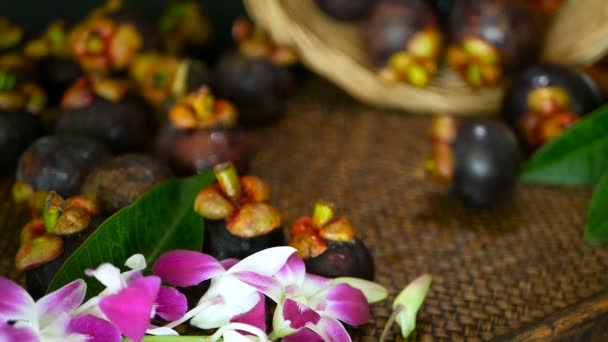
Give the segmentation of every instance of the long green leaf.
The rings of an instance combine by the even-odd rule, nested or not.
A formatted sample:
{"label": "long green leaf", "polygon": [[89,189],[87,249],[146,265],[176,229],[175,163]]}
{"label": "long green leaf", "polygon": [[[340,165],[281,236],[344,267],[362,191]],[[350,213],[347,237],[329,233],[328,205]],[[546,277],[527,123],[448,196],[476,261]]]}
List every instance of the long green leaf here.
{"label": "long green leaf", "polygon": [[608,167],[608,106],[604,106],[589,114],[541,149],[524,165],[521,181],[529,183],[575,186],[591,185],[596,183]]}
{"label": "long green leaf", "polygon": [[102,224],[64,264],[54,278],[47,291],[52,291],[78,278],[84,278],[87,282],[89,295],[94,295],[103,289],[99,282],[83,275],[86,268],[95,268],[103,262],[109,262],[119,267],[123,265],[127,258],[136,253],[143,253],[149,266],[164,252],[175,249],[201,250],[203,239],[203,220],[193,209],[193,202],[199,190],[215,181],[213,172],[185,179],[172,179],[157,185],[131,205],[122,209]]}
{"label": "long green leaf", "polygon": [[585,239],[589,241],[600,242],[608,242],[608,172],[606,172],[598,184],[595,188],[589,209],[587,225],[585,233]]}

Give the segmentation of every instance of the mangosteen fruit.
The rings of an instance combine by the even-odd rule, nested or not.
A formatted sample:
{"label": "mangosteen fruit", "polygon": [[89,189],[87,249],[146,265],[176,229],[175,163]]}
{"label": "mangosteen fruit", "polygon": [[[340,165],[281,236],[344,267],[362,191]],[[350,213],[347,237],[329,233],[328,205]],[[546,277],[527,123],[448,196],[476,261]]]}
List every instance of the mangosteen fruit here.
{"label": "mangosteen fruit", "polygon": [[80,134],[90,136],[105,143],[116,153],[135,152],[145,150],[151,130],[148,113],[140,99],[129,93],[129,81],[118,79],[95,79],[81,78],[67,90],[62,99],[62,108],[58,116],[55,128],[57,133],[68,134]]}
{"label": "mangosteen fruit", "polygon": [[555,137],[572,124],[581,116],[591,112],[603,102],[603,95],[593,80],[583,73],[560,65],[542,64],[529,67],[524,70],[515,77],[507,89],[503,98],[502,107],[502,115],[505,120],[515,131],[528,150],[532,151]]}
{"label": "mangosteen fruit", "polygon": [[317,4],[322,11],[333,18],[342,21],[353,21],[365,19],[376,3],[376,0],[316,0]]}
{"label": "mangosteen fruit", "polygon": [[240,54],[231,54],[223,57],[216,67],[214,74],[214,84],[218,96],[230,100],[238,109],[241,122],[246,125],[251,125],[267,123],[278,119],[284,115],[286,108],[286,102],[289,84],[289,75],[288,70],[274,64],[265,57],[247,57]]}
{"label": "mangosteen fruit", "polygon": [[0,175],[6,175],[13,172],[21,154],[41,133],[41,128],[38,118],[31,114],[24,112],[0,112]]}
{"label": "mangosteen fruit", "polygon": [[214,169],[218,183],[213,184],[201,190],[197,196],[194,205],[195,211],[204,218],[205,232],[203,251],[220,260],[231,258],[241,259],[267,248],[283,245],[284,239],[281,215],[276,209],[267,203],[270,198],[270,191],[268,185],[260,178],[253,176],[247,176],[239,177],[235,166],[231,163],[218,164]]}
{"label": "mangosteen fruit", "polygon": [[447,29],[451,39],[447,52],[446,59],[449,66],[458,73],[463,80],[472,88],[479,88],[493,86],[499,83],[505,74],[515,72],[536,61],[541,47],[542,37],[531,12],[517,1],[505,0],[460,0],[454,2]]}
{"label": "mangosteen fruit", "polygon": [[55,21],[50,24],[41,36],[27,43],[24,50],[24,55],[37,63],[37,76],[53,104],[57,104],[64,91],[79,78],[83,75],[79,66],[72,58],[65,25],[62,21]]}
{"label": "mangosteen fruit", "polygon": [[42,218],[35,218],[28,222],[22,229],[19,249],[15,257],[15,265],[18,271],[25,271],[28,292],[35,298],[43,296],[55,275],[63,264],[106,218],[98,215],[98,208],[94,201],[82,196],[75,196],[65,200],[55,192],[50,192],[46,200]]}
{"label": "mangosteen fruit", "polygon": [[87,178],[82,187],[82,194],[87,197],[95,200],[103,213],[111,214],[126,206],[131,204],[154,185],[167,178],[171,177],[171,171],[167,166],[152,157],[141,154],[126,154],[114,158],[96,168]]}
{"label": "mangosteen fruit", "polygon": [[378,75],[386,82],[405,82],[415,86],[422,87],[426,86],[437,72],[438,68],[438,60],[441,52],[443,39],[438,16],[435,10],[423,0],[402,1],[398,0],[386,0],[378,3],[368,19],[364,31],[364,46],[372,61],[378,70]]}
{"label": "mangosteen fruit", "polygon": [[186,175],[200,173],[210,170],[214,166],[221,163],[232,162],[236,165],[239,171],[245,173],[248,167],[250,155],[249,146],[244,132],[236,126],[237,116],[236,110],[230,102],[221,99],[217,100],[212,96],[207,87],[202,87],[181,100],[173,106],[168,115],[169,121],[159,132],[156,142],[157,154],[161,160],[166,161],[177,173]]}
{"label": "mangosteen fruit", "polygon": [[16,179],[29,185],[35,191],[42,191],[53,190],[63,196],[72,196],[80,192],[81,186],[90,172],[111,157],[111,153],[106,146],[102,143],[87,137],[66,135],[54,135],[40,138],[36,140],[24,151],[19,160],[16,173]]}
{"label": "mangosteen fruit", "polygon": [[490,207],[499,203],[513,191],[517,182],[520,166],[523,160],[522,154],[516,137],[507,125],[499,121],[491,119],[472,119],[466,120],[458,125],[452,117],[446,116],[439,116],[434,119],[432,129],[432,136],[434,141],[432,158],[427,163],[427,169],[436,181],[447,184],[451,193],[466,205],[474,207]]}
{"label": "mangosteen fruit", "polygon": [[334,218],[334,209],[330,204],[320,201],[315,204],[312,218],[305,216],[298,219],[291,227],[289,245],[297,249],[297,253],[305,262],[307,272],[331,278],[342,277],[354,277],[373,280],[374,276],[374,263],[370,252],[363,242],[355,236],[356,232],[347,219],[341,218]]}

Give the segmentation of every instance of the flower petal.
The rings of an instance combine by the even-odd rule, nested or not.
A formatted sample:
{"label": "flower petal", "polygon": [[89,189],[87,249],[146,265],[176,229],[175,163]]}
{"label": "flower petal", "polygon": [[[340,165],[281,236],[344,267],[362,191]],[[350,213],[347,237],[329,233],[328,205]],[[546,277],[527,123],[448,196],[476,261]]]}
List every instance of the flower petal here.
{"label": "flower petal", "polygon": [[248,271],[257,273],[261,275],[272,276],[278,272],[285,264],[290,256],[297,250],[287,246],[282,246],[280,247],[272,247],[253,254],[244,259],[232,267],[227,273],[232,273],[244,271]]}
{"label": "flower petal", "polygon": [[172,321],[180,319],[186,312],[188,308],[186,296],[173,287],[161,286],[156,299],[156,313],[165,320]]}
{"label": "flower petal", "polygon": [[306,328],[304,328],[299,330],[294,334],[285,337],[280,341],[283,342],[324,342],[324,340],[316,333]]}
{"label": "flower petal", "polygon": [[312,299],[311,305],[318,311],[320,311],[353,326],[357,326],[367,323],[370,318],[370,314],[369,305],[365,297],[361,291],[347,284],[337,284],[332,287],[317,297]]}
{"label": "flower petal", "polygon": [[140,271],[145,269],[147,266],[145,258],[142,254],[134,254],[134,255],[128,258],[125,263],[125,266],[129,267],[132,270]]}
{"label": "flower petal", "polygon": [[146,333],[150,335],[161,336],[179,336],[179,334],[174,330],[170,328],[164,327],[154,327],[152,328],[147,330]]}
{"label": "flower petal", "polygon": [[243,272],[238,272],[231,274],[236,277],[236,278],[253,287],[258,291],[269,297],[271,299],[276,303],[282,299],[283,295],[283,290],[278,280],[272,277],[261,275],[257,273],[245,271],[241,271]]}
{"label": "flower petal", "polygon": [[87,336],[87,342],[117,342],[121,341],[121,335],[119,330],[109,322],[103,319],[90,315],[84,315],[82,316],[76,317],[70,320],[68,327],[68,332],[81,334]]}
{"label": "flower petal", "polygon": [[4,277],[0,277],[0,324],[10,320],[25,319],[29,316],[30,312],[34,307],[34,302],[31,296],[27,292],[26,290],[16,283]]}
{"label": "flower petal", "polygon": [[350,342],[351,338],[346,330],[342,324],[338,320],[326,317],[322,317],[320,321],[315,325],[308,325],[307,327],[317,333],[326,342]]}
{"label": "flower petal", "polygon": [[331,279],[316,275],[310,274],[306,274],[304,279],[298,290],[298,295],[308,298],[312,297],[318,293],[330,287],[332,283]]}
{"label": "flower petal", "polygon": [[95,269],[86,269],[85,272],[86,275],[95,278],[113,293],[115,293],[119,291],[123,288],[123,284],[120,270],[115,266],[109,263],[104,263],[99,266]]}
{"label": "flower petal", "polygon": [[157,297],[160,286],[160,278],[153,276],[149,276],[137,280],[133,282],[126,288],[122,290],[117,294],[105,297],[101,300],[99,305],[101,310],[104,314],[121,332],[125,336],[136,342],[140,342],[149,326],[152,309],[154,302]]}
{"label": "flower petal", "polygon": [[39,329],[42,330],[56,321],[60,314],[70,314],[83,302],[86,292],[86,284],[84,280],[78,279],[51,293],[41,298],[36,304],[36,308],[38,316],[39,325]]}
{"label": "flower petal", "polygon": [[38,342],[39,340],[37,336],[33,330],[27,327],[16,327],[4,322],[0,324],[0,342],[12,342],[16,341],[23,342]]}
{"label": "flower petal", "polygon": [[216,259],[206,254],[194,251],[186,250],[175,250],[161,255],[154,265],[153,270],[154,274],[158,275],[165,281],[177,286],[186,287],[196,285],[204,281],[214,277],[224,272],[224,269]]}
{"label": "flower petal", "polygon": [[397,296],[393,304],[393,309],[401,311],[397,315],[395,320],[401,328],[402,334],[405,337],[409,336],[415,328],[417,313],[427,294],[431,283],[431,277],[428,273],[419,277],[406,286]]}
{"label": "flower petal", "polygon": [[332,284],[339,284],[344,283],[349,285],[362,291],[366,298],[369,304],[376,303],[385,300],[388,296],[388,290],[383,286],[377,283],[363,279],[350,277],[341,277],[333,279]]}
{"label": "flower petal", "polygon": [[309,307],[291,299],[286,299],[283,304],[283,319],[290,322],[289,324],[292,329],[300,329],[304,327],[308,324],[317,324],[321,317],[316,311]]}
{"label": "flower petal", "polygon": [[258,328],[263,331],[266,331],[265,298],[263,294],[259,294],[260,299],[256,305],[252,309],[247,312],[234,316],[229,322],[235,322],[244,323]]}
{"label": "flower petal", "polygon": [[223,333],[222,337],[224,342],[252,342],[259,341],[259,338],[254,337],[250,336],[246,336],[236,331],[232,330],[228,330]]}
{"label": "flower petal", "polygon": [[225,270],[228,270],[238,263],[241,260],[234,258],[230,258],[228,259],[227,259],[220,261],[220,263]]}
{"label": "flower petal", "polygon": [[306,274],[305,269],[305,265],[302,259],[298,255],[297,253],[293,253],[289,258],[285,264],[278,272],[275,277],[281,282],[285,289],[285,292],[289,295],[294,295],[297,290],[304,280]]}
{"label": "flower petal", "polygon": [[211,329],[220,327],[229,323],[233,317],[251,310],[259,301],[259,293],[252,287],[231,276],[223,276],[212,282],[212,285],[198,303],[198,307],[206,307],[189,321],[191,325],[204,329]]}

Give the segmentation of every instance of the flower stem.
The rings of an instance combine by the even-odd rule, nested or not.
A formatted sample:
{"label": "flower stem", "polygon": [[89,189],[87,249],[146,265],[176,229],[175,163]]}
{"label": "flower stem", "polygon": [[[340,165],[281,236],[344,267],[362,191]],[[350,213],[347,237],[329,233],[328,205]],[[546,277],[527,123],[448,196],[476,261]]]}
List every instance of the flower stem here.
{"label": "flower stem", "polygon": [[236,168],[233,163],[225,163],[219,164],[214,167],[214,171],[217,179],[222,190],[227,196],[233,200],[235,200],[239,198],[241,194],[241,190],[240,181]]}
{"label": "flower stem", "polygon": [[396,316],[400,313],[405,309],[405,306],[401,305],[397,305],[394,309],[386,324],[380,337],[379,342],[383,342],[385,341],[390,330],[396,319]]}
{"label": "flower stem", "polygon": [[313,215],[313,224],[317,227],[322,227],[328,223],[332,219],[334,215],[334,211],[331,205],[325,202],[320,201],[315,204]]}

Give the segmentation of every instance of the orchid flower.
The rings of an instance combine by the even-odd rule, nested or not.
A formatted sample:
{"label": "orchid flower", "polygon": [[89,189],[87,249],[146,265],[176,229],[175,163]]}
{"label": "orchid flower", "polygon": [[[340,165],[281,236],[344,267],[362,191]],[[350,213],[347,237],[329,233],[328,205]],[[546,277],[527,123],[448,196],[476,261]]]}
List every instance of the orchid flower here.
{"label": "orchid flower", "polygon": [[386,298],[388,292],[382,286],[365,280],[352,278],[341,278],[334,280],[305,273],[305,264],[297,254],[293,254],[274,277],[263,276],[252,272],[237,272],[236,275],[239,280],[250,285],[276,302],[277,306],[273,319],[273,333],[270,337],[277,338],[286,337],[285,341],[307,341],[311,340],[330,341],[347,341],[351,340],[346,330],[340,321],[356,326],[367,323],[370,317],[369,302],[377,301]]}
{"label": "orchid flower", "polygon": [[114,326],[106,321],[91,315],[85,315],[77,317],[73,317],[74,310],[81,304],[84,299],[86,290],[86,283],[79,279],[43,297],[36,302],[21,286],[6,278],[0,276],[0,341],[5,342],[17,341],[24,342],[58,342],[62,341],[75,342],[113,342],[121,340],[120,334]]}
{"label": "orchid flower", "polygon": [[195,286],[204,281],[211,279],[211,284],[209,288],[199,301],[197,306],[184,315],[182,319],[172,322],[164,327],[172,328],[190,319],[190,324],[203,329],[210,329],[225,326],[231,322],[238,321],[252,325],[265,331],[264,308],[264,299],[256,288],[240,280],[242,274],[258,275],[263,278],[271,277],[283,268],[289,257],[295,253],[295,248],[282,246],[266,249],[239,261],[231,259],[220,262],[211,256],[196,251],[178,250],[169,252],[160,256],[153,268],[153,273],[159,276],[165,281],[171,284],[182,287]]}
{"label": "orchid flower", "polygon": [[116,326],[123,335],[134,341],[140,341],[146,333],[158,335],[179,335],[174,330],[156,327],[150,324],[151,318],[157,315],[168,321],[178,319],[183,316],[187,309],[187,301],[185,296],[174,288],[162,286],[160,278],[156,276],[143,276],[142,272],[146,267],[145,258],[140,253],[128,258],[125,265],[131,270],[123,273],[112,264],[105,263],[93,270],[89,269],[84,271],[88,275],[94,277],[107,287],[98,296],[91,299],[76,311],[80,313],[86,312],[106,318]]}

